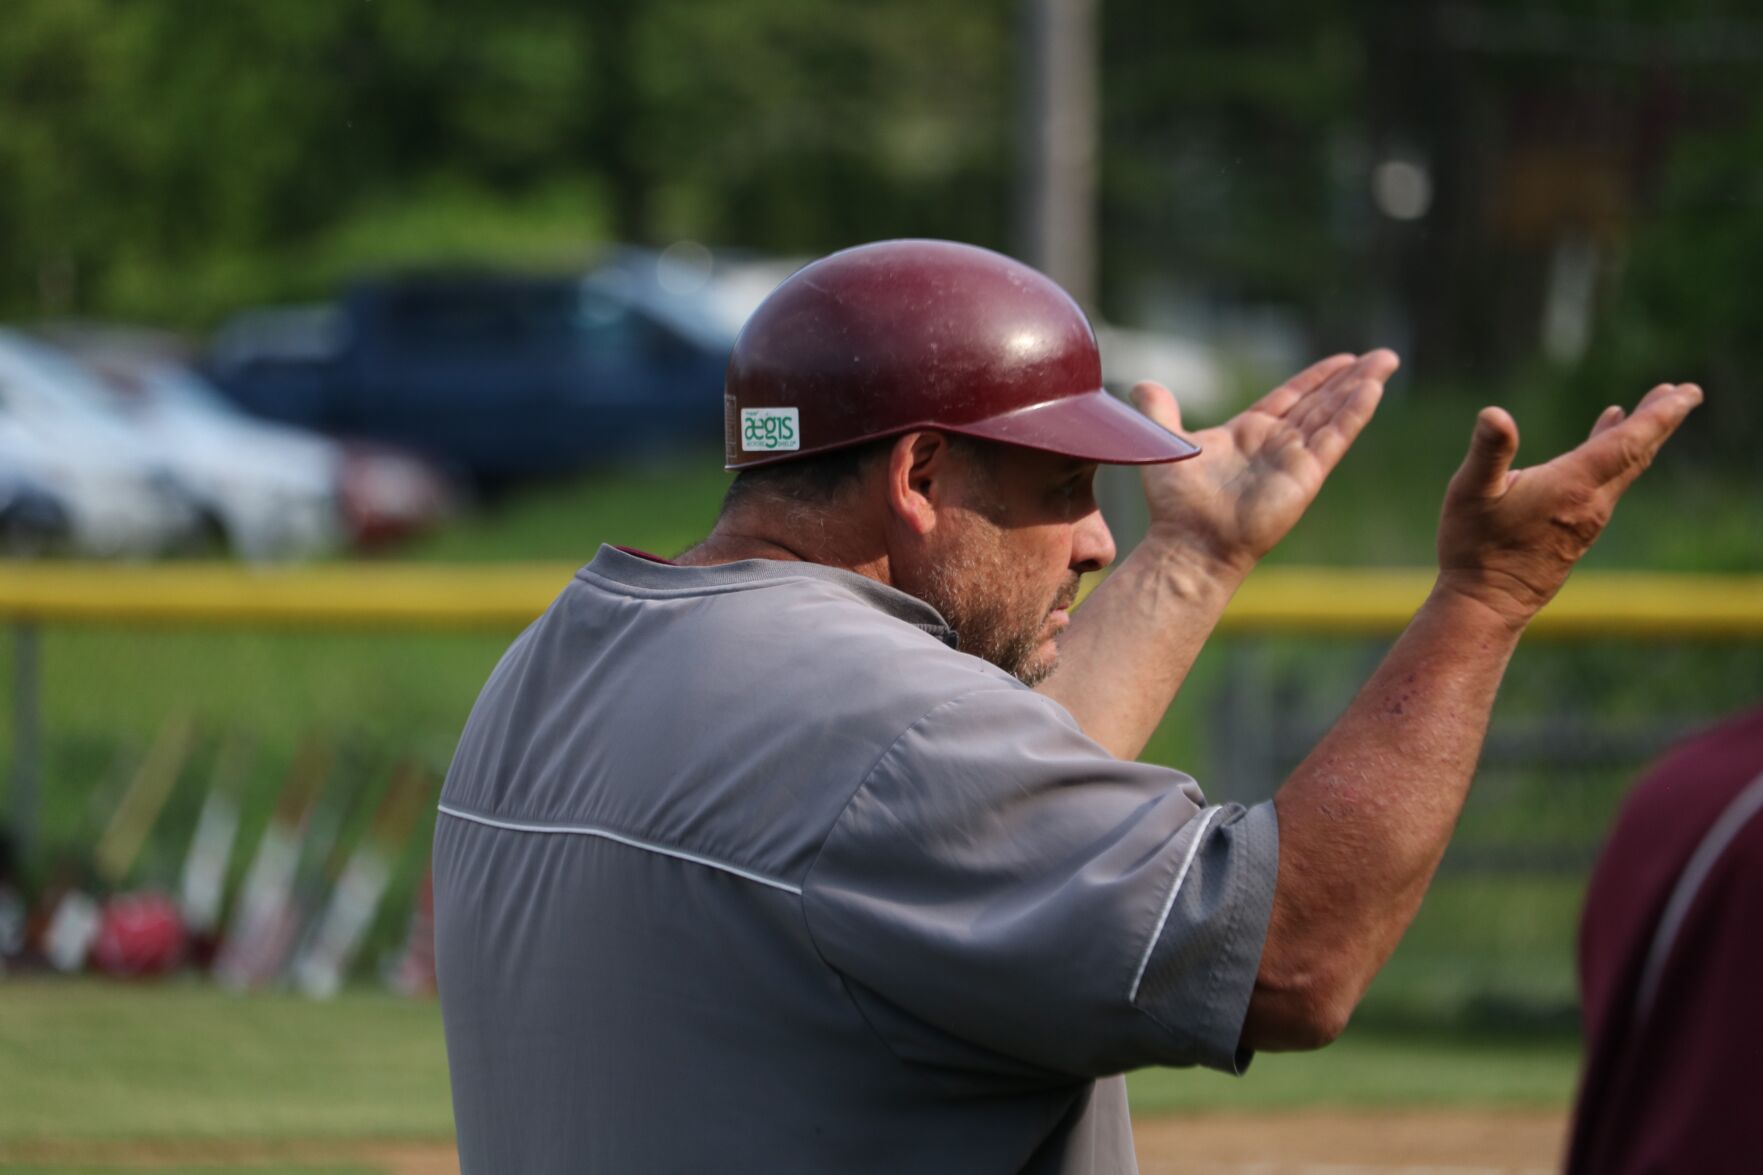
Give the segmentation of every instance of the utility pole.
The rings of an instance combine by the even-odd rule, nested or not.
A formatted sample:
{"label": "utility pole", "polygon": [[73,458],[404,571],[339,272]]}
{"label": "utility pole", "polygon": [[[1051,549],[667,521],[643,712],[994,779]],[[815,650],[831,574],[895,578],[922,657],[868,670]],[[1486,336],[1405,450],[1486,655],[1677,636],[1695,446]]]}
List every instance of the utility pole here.
{"label": "utility pole", "polygon": [[[1019,174],[1017,192],[1017,249],[1019,257],[1057,281],[1094,317],[1097,292],[1097,176],[1099,165],[1098,0],[1021,0],[1019,60]],[[1146,511],[1136,472],[1126,467],[1104,467],[1095,482],[1102,511],[1123,551],[1136,544],[1147,528]]]}
{"label": "utility pole", "polygon": [[1022,0],[1021,17],[1020,158],[1018,246],[1021,258],[1058,282],[1086,309],[1093,307],[1096,290],[1096,178],[1098,159],[1097,0]]}

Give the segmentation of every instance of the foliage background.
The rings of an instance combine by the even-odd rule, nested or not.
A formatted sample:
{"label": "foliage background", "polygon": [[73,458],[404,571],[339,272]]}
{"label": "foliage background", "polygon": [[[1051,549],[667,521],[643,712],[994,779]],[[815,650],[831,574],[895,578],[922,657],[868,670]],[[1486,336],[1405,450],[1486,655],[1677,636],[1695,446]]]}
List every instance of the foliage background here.
{"label": "foliage background", "polygon": [[[212,5],[198,0],[11,0],[0,54],[0,315],[120,317],[201,330],[246,303],[320,297],[361,269],[456,260],[572,267],[606,241],[662,244],[681,238],[801,255],[884,236],[942,235],[1009,249],[1017,241],[1022,6],[1009,0],[592,0],[327,1]],[[1212,332],[1214,342],[1259,316],[1293,324],[1307,351],[1395,343],[1418,381],[1481,385],[1528,374],[1543,404],[1580,415],[1662,378],[1700,378],[1717,390],[1699,446],[1725,463],[1743,462],[1760,425],[1750,378],[1763,348],[1763,321],[1746,284],[1762,250],[1763,23],[1738,0],[1420,1],[1399,7],[1359,0],[1212,6],[1109,0],[1099,5],[1101,311],[1121,321]],[[1592,246],[1595,287],[1587,341],[1548,361],[1540,319],[1556,253],[1574,243]],[[1376,165],[1393,158],[1422,163],[1432,190],[1424,216],[1404,221],[1380,212],[1371,194]]]}

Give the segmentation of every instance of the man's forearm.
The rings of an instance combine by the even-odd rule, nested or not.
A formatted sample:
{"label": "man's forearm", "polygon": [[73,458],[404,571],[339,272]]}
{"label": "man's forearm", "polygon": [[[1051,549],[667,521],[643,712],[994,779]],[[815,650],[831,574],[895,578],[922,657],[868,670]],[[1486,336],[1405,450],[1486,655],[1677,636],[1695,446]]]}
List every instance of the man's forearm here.
{"label": "man's forearm", "polygon": [[1184,681],[1200,649],[1250,567],[1153,533],[1088,596],[1061,639],[1058,669],[1037,689],[1066,706],[1086,733],[1120,759],[1133,759],[1140,753]]}
{"label": "man's forearm", "polygon": [[1500,407],[1480,411],[1467,454],[1446,489],[1437,543],[1441,574],[1433,593],[1364,690],[1276,796],[1280,827],[1280,855],[1272,915],[1242,1041],[1253,1048],[1312,1047],[1333,1038],[1412,918],[1458,818],[1481,747],[1496,690],[1523,627],[1554,595],[1605,525],[1623,493],[1702,398],[1697,386],[1659,384],[1628,414],[1615,407],[1601,414],[1586,442],[1542,465],[1513,470],[1519,440],[1516,422]]}
{"label": "man's forearm", "polygon": [[1438,586],[1348,710],[1280,790],[1275,799],[1280,828],[1280,857],[1273,909],[1257,987],[1242,1037],[1246,1046],[1270,1049],[1314,1047],[1336,1034],[1411,920],[1450,838],[1473,776],[1495,694],[1522,628],[1472,598]]}

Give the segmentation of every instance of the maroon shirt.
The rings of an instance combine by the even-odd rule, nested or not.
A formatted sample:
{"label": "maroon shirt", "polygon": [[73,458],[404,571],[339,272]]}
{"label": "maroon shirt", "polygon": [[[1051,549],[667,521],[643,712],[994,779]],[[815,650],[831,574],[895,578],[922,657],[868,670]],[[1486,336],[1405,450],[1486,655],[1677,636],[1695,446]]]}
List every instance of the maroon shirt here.
{"label": "maroon shirt", "polygon": [[1763,710],[1762,706],[1732,719],[1672,751],[1630,795],[1595,868],[1582,917],[1579,960],[1587,1054],[1568,1158],[1569,1173],[1763,1172]]}

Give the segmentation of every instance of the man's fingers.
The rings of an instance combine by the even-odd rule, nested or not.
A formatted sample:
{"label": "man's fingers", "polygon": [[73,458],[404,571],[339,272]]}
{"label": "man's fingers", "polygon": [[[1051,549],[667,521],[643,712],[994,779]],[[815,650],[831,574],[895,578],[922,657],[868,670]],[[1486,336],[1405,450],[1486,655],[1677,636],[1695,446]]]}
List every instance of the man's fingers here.
{"label": "man's fingers", "polygon": [[1139,410],[1159,425],[1173,432],[1180,432],[1181,422],[1179,406],[1173,395],[1162,385],[1149,381],[1141,381],[1133,386],[1130,392],[1132,401]]}
{"label": "man's fingers", "polygon": [[1320,386],[1331,376],[1354,364],[1358,357],[1350,353],[1340,353],[1317,361],[1285,381],[1280,387],[1295,390],[1301,394],[1310,392]]}
{"label": "man's fingers", "polygon": [[1282,417],[1302,398],[1324,384],[1332,377],[1352,366],[1357,360],[1356,356],[1344,353],[1320,360],[1288,379],[1255,402],[1249,409]]}
{"label": "man's fingers", "polygon": [[1625,411],[1618,405],[1611,405],[1604,410],[1595,421],[1588,438],[1595,438],[1609,428],[1621,422],[1626,416]]}
{"label": "man's fingers", "polygon": [[1306,439],[1338,412],[1351,395],[1364,381],[1360,379],[1336,378],[1304,397],[1286,416],[1284,424]]}
{"label": "man's fingers", "polygon": [[1505,410],[1497,407],[1484,407],[1478,415],[1467,455],[1453,480],[1453,486],[1487,497],[1496,497],[1503,493],[1507,484],[1507,475],[1518,448],[1519,438],[1516,423]]}
{"label": "man's fingers", "polygon": [[1614,483],[1625,486],[1644,470],[1662,445],[1703,399],[1702,390],[1695,384],[1661,384],[1652,389],[1626,419],[1603,428],[1576,450],[1583,456],[1592,477],[1600,483]]}
{"label": "man's fingers", "polygon": [[1326,469],[1332,469],[1372,417],[1383,395],[1384,383],[1380,380],[1366,380],[1353,385],[1338,410],[1320,425],[1309,440],[1309,448]]}
{"label": "man's fingers", "polygon": [[1386,382],[1400,366],[1399,356],[1392,350],[1385,348],[1378,348],[1361,357],[1359,362],[1363,378]]}
{"label": "man's fingers", "polygon": [[1292,411],[1308,407],[1317,396],[1331,396],[1332,402],[1338,403],[1348,395],[1350,386],[1365,378],[1384,380],[1399,367],[1399,360],[1393,351],[1381,348],[1360,356],[1341,354],[1320,361],[1294,376],[1252,405],[1249,411],[1290,418]]}
{"label": "man's fingers", "polygon": [[1368,353],[1334,375],[1319,388],[1305,397],[1288,416],[1288,421],[1307,435],[1321,427],[1353,397],[1361,383],[1374,382],[1381,386],[1399,366],[1399,360],[1393,351],[1379,349]]}
{"label": "man's fingers", "polygon": [[1378,386],[1380,397],[1383,384],[1399,365],[1396,355],[1387,349],[1379,349],[1364,356],[1326,382],[1322,387],[1306,396],[1287,416],[1287,422],[1308,440],[1320,429],[1326,426],[1343,407],[1353,400],[1362,384],[1373,383]]}

